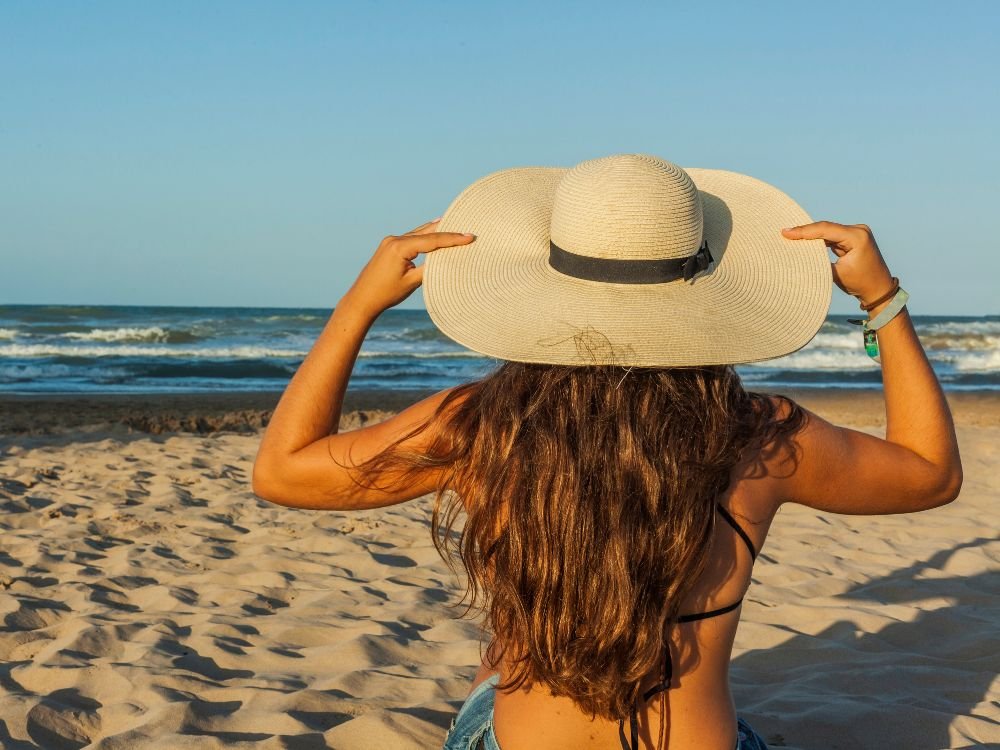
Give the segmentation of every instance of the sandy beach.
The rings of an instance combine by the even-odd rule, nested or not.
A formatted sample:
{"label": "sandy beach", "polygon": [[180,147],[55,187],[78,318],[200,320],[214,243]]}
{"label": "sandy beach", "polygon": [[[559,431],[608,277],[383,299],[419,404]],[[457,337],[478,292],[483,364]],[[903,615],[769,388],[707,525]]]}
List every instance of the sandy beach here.
{"label": "sandy beach", "polygon": [[[15,750],[163,748],[438,748],[479,662],[479,623],[454,618],[459,585],[430,542],[428,498],[378,511],[355,513],[300,511],[256,500],[248,486],[253,457],[277,393],[217,396],[1,397],[0,419],[0,748]],[[1000,554],[996,502],[1000,486],[1000,394],[951,394],[967,474],[961,498],[942,509],[895,517],[842,517],[787,505],[780,513],[758,562],[744,609],[731,674],[737,707],[774,747],[819,749],[1000,747]],[[827,418],[878,434],[885,422],[878,392],[811,391],[792,395]],[[349,392],[343,429],[381,419],[419,397],[421,393]]]}

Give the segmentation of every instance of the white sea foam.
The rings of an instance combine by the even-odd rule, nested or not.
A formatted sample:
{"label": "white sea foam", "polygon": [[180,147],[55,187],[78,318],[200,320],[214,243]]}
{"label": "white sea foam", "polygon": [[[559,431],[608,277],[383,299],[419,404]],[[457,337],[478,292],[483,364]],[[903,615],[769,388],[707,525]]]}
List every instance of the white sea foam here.
{"label": "white sea foam", "polygon": [[[845,346],[834,338],[821,341],[814,340],[809,346],[788,356],[747,366],[770,370],[809,370],[826,371],[871,369],[879,366],[865,354],[859,335],[853,335],[849,337],[850,346]],[[974,338],[967,337],[957,340],[947,337],[925,337],[925,344],[929,358],[936,365],[949,365],[959,372],[1000,372],[1000,338],[979,336]]]}
{"label": "white sea foam", "polygon": [[44,365],[20,364],[0,365],[0,381],[11,380],[31,380],[58,377],[65,377],[71,374],[73,368],[67,365],[58,365],[48,364]]}
{"label": "white sea foam", "polygon": [[17,330],[4,328],[0,328],[0,340],[13,340],[17,337],[19,332]]}
{"label": "white sea foam", "polygon": [[52,357],[58,356],[87,358],[104,357],[181,358],[236,359],[288,358],[305,356],[306,351],[295,349],[280,349],[255,346],[239,346],[208,348],[128,345],[116,346],[93,346],[73,345],[63,346],[44,344],[9,344],[0,346],[0,357],[21,358]]}
{"label": "white sea foam", "polygon": [[858,341],[854,352],[841,351],[805,350],[783,357],[765,362],[746,365],[750,367],[777,370],[814,370],[827,371],[871,369],[878,366],[864,352]]}
{"label": "white sea foam", "polygon": [[995,372],[1000,371],[1000,351],[993,351],[982,353],[965,353],[952,356],[948,358],[956,370],[963,372]]}
{"label": "white sea foam", "polygon": [[431,352],[418,352],[410,350],[402,350],[400,351],[361,351],[358,357],[377,358],[392,357],[401,358],[434,359],[467,358],[486,358],[486,355],[467,350],[462,350]]}
{"label": "white sea foam", "polygon": [[127,377],[131,374],[125,369],[121,368],[89,367],[84,371],[77,367],[70,365],[45,363],[47,364],[12,364],[0,365],[0,382],[11,381],[58,379],[76,376],[84,376],[88,380],[99,381]]}
{"label": "white sea foam", "polygon": [[922,324],[918,322],[918,332],[932,334],[946,334],[962,336],[969,335],[1000,335],[1000,320],[972,320],[970,321],[953,321]]}
{"label": "white sea foam", "polygon": [[[923,328],[917,334],[925,348],[932,350],[952,349],[957,350],[983,350],[1000,349],[1000,333],[991,333],[985,329],[977,329],[965,326],[947,326],[943,324],[939,329]],[[818,333],[805,349],[857,349],[861,344],[860,328],[846,332]]]}
{"label": "white sea foam", "polygon": [[935,350],[947,349],[956,350],[1000,350],[1000,336],[981,334],[968,334],[963,336],[951,335],[920,335],[921,340],[926,349]]}
{"label": "white sea foam", "polygon": [[861,340],[861,333],[818,333],[806,348],[808,350],[825,348],[830,349],[857,349]]}
{"label": "white sea foam", "polygon": [[169,335],[167,331],[159,327],[133,328],[132,326],[112,329],[96,329],[85,332],[68,332],[62,335],[70,339],[81,341],[108,342],[139,342],[162,343],[167,341]]}
{"label": "white sea foam", "polygon": [[[222,347],[143,346],[139,345],[102,346],[35,344],[0,344],[0,358],[82,357],[87,358],[112,357],[240,359],[293,358],[305,357],[308,348],[273,348],[249,345]],[[422,352],[360,351],[359,358],[378,358],[393,357],[427,359],[482,358],[481,354],[465,350]]]}
{"label": "white sea foam", "polygon": [[249,319],[253,322],[262,322],[266,323],[282,321],[290,321],[311,322],[327,320],[325,316],[306,314],[279,315],[256,317]]}
{"label": "white sea foam", "polygon": [[[785,357],[750,366],[764,369],[805,370],[834,371],[839,370],[859,370],[875,368],[880,366],[866,355],[859,341],[853,351],[840,350],[806,349]],[[937,365],[951,365],[955,370],[969,372],[1000,372],[1000,350],[996,349],[984,352],[974,351],[959,352],[938,350],[928,351],[929,358]]]}

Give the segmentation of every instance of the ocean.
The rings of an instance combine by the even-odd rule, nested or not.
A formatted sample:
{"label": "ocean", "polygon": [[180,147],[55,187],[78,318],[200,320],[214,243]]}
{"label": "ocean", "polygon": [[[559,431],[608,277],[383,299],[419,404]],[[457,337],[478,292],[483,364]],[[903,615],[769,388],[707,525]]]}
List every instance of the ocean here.
{"label": "ocean", "polygon": [[[330,310],[257,308],[70,306],[0,305],[0,393],[127,393],[246,391],[281,391],[324,325]],[[441,334],[424,310],[389,309],[380,316],[363,345],[350,382],[351,388],[390,389],[441,389],[485,375],[498,361],[470,351]],[[737,368],[749,388],[790,387],[862,388],[880,385],[880,369],[865,356],[857,327],[846,323],[846,315],[830,316],[815,339],[803,349],[784,358]],[[1000,317],[915,316],[916,328],[943,385],[948,390],[1000,390]]]}

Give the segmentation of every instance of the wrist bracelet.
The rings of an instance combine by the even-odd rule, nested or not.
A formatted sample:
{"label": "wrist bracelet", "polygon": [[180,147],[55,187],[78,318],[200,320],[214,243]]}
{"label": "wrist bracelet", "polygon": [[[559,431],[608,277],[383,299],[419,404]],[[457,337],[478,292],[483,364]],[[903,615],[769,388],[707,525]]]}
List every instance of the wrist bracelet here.
{"label": "wrist bracelet", "polygon": [[865,312],[868,312],[878,306],[894,297],[899,289],[900,283],[898,277],[891,277],[891,286],[888,292],[872,302],[867,304],[860,301],[860,309]]}
{"label": "wrist bracelet", "polygon": [[909,294],[897,285],[897,290],[888,306],[873,319],[848,319],[849,323],[861,325],[864,345],[867,354],[876,362],[880,362],[877,336],[876,332],[896,317],[905,306],[909,298]]}

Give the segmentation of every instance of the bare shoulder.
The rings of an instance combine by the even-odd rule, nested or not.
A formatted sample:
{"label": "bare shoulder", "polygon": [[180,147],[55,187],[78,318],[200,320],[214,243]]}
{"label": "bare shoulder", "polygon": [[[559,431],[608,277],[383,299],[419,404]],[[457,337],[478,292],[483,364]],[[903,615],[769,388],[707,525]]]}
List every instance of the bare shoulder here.
{"label": "bare shoulder", "polygon": [[[406,448],[420,448],[430,444],[440,437],[444,422],[439,416],[446,420],[449,414],[454,413],[471,394],[469,383],[445,389],[426,397],[407,407],[386,420],[370,427],[348,433],[353,439],[356,448],[361,448],[363,453],[374,453],[383,448],[388,444],[413,432],[418,428],[422,428],[412,438],[403,442]],[[365,450],[365,443],[371,443],[370,450]],[[356,444],[359,439],[363,444]]]}
{"label": "bare shoulder", "polygon": [[[746,455],[732,470],[730,488],[722,499],[724,505],[728,505],[731,512],[747,524],[747,529],[758,549],[762,545],[772,520],[786,497],[788,479],[795,471],[796,461],[800,448],[796,438],[796,430],[786,430],[762,444],[751,454]],[[799,406],[790,398],[761,393],[774,409],[773,420],[786,421]]]}
{"label": "bare shoulder", "polygon": [[808,475],[818,456],[828,456],[839,438],[838,428],[788,396],[765,394],[774,409],[774,420],[784,422],[792,418],[796,412],[800,415],[796,426],[780,431],[762,447],[757,457],[756,471],[767,479],[768,492],[766,500],[774,512],[784,503],[808,493],[808,484],[816,479]]}
{"label": "bare shoulder", "polygon": [[[254,489],[258,496],[279,504],[312,509],[342,510],[378,507],[404,502],[435,491],[448,469],[438,464],[428,467],[412,465],[412,471],[400,476],[398,466],[370,463],[371,459],[392,453],[424,454],[439,446],[443,423],[447,421],[447,414],[468,397],[470,388],[457,386],[431,395],[409,406],[382,422],[332,434],[310,444],[282,460],[281,465],[266,472],[255,471]],[[360,482],[353,472],[364,464],[365,482]]]}
{"label": "bare shoulder", "polygon": [[801,441],[802,435],[808,428],[812,414],[789,397],[770,394],[761,394],[774,409],[773,422],[786,423],[793,417],[795,412],[801,412],[802,416],[800,425],[781,430],[760,447],[760,451],[746,462],[744,471],[772,479],[788,478],[794,471],[796,461],[801,452],[802,445]]}
{"label": "bare shoulder", "polygon": [[[765,462],[775,482],[776,506],[786,502],[796,503],[822,511],[853,515],[888,514],[921,511],[949,502],[955,494],[940,486],[939,474],[931,463],[904,445],[849,427],[835,424],[804,407],[795,405],[804,414],[799,428],[779,437],[768,449]],[[784,415],[790,412],[791,402],[779,405]]]}

